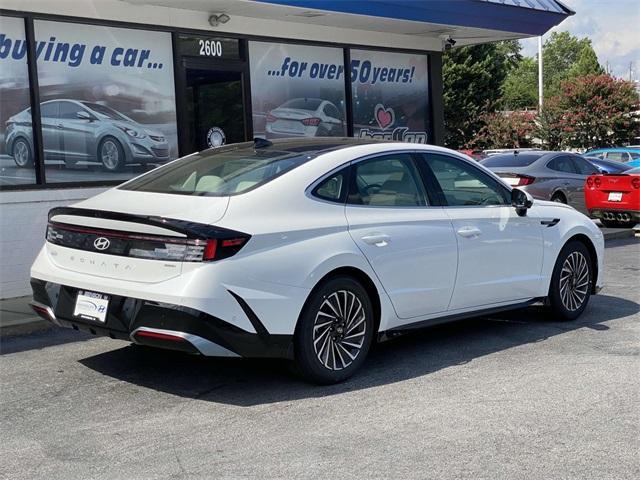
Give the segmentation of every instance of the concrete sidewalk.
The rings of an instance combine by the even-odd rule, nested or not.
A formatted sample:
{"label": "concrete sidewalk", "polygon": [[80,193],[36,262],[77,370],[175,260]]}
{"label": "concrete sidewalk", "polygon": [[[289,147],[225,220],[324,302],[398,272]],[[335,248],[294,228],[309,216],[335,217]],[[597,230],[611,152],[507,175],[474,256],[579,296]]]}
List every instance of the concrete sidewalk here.
{"label": "concrete sidewalk", "polygon": [[[31,299],[30,296],[0,300],[0,336],[17,335],[21,335],[53,327],[51,323],[40,318],[32,311],[28,304]],[[640,229],[637,225],[634,229],[622,229],[602,228],[606,241],[629,238],[636,236],[640,236]]]}
{"label": "concrete sidewalk", "polygon": [[38,317],[29,306],[30,296],[0,300],[0,336],[26,334],[35,331],[53,327],[51,323]]}

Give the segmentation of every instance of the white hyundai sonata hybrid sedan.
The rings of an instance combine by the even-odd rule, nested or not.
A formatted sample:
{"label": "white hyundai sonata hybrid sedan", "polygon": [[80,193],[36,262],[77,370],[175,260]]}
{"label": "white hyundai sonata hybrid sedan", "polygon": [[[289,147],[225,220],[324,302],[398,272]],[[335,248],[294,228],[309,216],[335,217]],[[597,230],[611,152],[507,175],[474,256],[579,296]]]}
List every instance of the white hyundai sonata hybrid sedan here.
{"label": "white hyundai sonata hybrid sedan", "polygon": [[45,244],[31,269],[34,311],[57,325],[147,345],[212,356],[243,357],[278,357],[294,360],[300,373],[316,383],[333,383],[349,378],[363,363],[371,344],[420,327],[539,303],[547,305],[554,320],[571,320],[579,316],[602,284],[604,242],[602,233],[588,218],[567,205],[531,199],[467,157],[447,149],[426,145],[323,138],[250,142],[203,151],[172,162],[71,207],[54,208],[50,211]]}

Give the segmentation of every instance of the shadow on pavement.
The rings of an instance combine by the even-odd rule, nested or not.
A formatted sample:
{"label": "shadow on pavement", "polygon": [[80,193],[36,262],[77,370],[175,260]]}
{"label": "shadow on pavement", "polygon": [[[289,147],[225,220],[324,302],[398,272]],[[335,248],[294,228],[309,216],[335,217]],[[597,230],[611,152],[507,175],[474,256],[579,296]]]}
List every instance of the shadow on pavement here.
{"label": "shadow on pavement", "polygon": [[373,349],[360,372],[343,384],[325,387],[319,387],[305,383],[289,373],[286,362],[274,360],[222,359],[200,357],[132,345],[81,360],[82,364],[102,374],[144,387],[189,398],[239,406],[250,406],[306,398],[321,397],[388,384],[422,376],[453,365],[460,365],[489,354],[524,344],[541,341],[562,333],[582,328],[597,330],[609,330],[604,323],[635,314],[640,311],[640,305],[625,299],[602,295],[593,297],[585,314],[575,322],[554,322],[546,318],[546,311],[541,308],[531,308],[514,311],[486,318],[478,318],[419,331],[379,345]]}
{"label": "shadow on pavement", "polygon": [[37,331],[20,334],[5,335],[0,338],[0,355],[7,355],[29,350],[40,349],[53,346],[83,341],[97,338],[89,334],[69,329],[64,329],[51,324],[50,327],[41,329]]}

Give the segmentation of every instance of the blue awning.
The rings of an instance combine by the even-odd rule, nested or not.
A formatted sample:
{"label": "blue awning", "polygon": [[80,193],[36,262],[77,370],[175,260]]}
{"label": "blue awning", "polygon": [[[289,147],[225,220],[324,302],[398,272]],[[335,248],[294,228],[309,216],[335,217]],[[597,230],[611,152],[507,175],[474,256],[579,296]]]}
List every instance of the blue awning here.
{"label": "blue awning", "polygon": [[455,27],[465,27],[507,32],[516,36],[536,36],[541,35],[560,23],[574,12],[557,0],[253,0],[262,3],[330,12],[434,24]]}

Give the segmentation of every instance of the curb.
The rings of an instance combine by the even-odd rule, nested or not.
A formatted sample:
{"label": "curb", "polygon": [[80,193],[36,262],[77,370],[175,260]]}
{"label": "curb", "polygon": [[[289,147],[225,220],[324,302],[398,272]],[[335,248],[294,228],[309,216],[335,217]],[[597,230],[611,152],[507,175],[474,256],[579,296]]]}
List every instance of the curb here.
{"label": "curb", "polygon": [[15,322],[10,325],[0,325],[0,338],[29,334],[53,328],[53,324],[36,316],[35,318],[26,318]]}
{"label": "curb", "polygon": [[603,229],[602,228],[605,242],[607,241],[621,239],[633,238],[636,234],[634,229],[628,228],[626,229]]}

